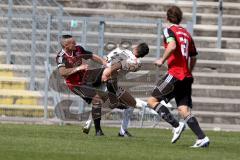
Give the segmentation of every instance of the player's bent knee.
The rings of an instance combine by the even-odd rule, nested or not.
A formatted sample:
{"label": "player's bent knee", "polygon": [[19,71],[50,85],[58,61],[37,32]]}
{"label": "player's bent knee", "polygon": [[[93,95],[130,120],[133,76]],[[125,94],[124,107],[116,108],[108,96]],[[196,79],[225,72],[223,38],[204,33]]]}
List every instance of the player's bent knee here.
{"label": "player's bent knee", "polygon": [[122,94],[120,94],[122,95],[118,97],[121,102],[128,106],[135,107],[136,105],[136,101],[134,97],[129,93],[126,91]]}
{"label": "player's bent knee", "polygon": [[183,105],[178,107],[178,112],[182,118],[185,118],[191,114],[190,110],[188,106]]}
{"label": "player's bent knee", "polygon": [[153,97],[149,97],[151,98],[148,98],[147,102],[150,107],[153,108],[154,107],[159,103],[157,99]]}
{"label": "player's bent knee", "polygon": [[92,104],[97,105],[102,104],[103,103],[101,98],[98,96],[96,96],[92,98]]}

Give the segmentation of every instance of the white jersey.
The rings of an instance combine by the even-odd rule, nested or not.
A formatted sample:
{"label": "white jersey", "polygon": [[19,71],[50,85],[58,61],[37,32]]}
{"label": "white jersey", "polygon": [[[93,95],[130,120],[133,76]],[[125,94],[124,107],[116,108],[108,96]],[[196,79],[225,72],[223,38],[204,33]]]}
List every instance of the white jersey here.
{"label": "white jersey", "polygon": [[106,58],[109,67],[115,63],[116,63],[120,62],[122,66],[121,70],[127,72],[133,72],[137,71],[140,67],[140,60],[136,57],[135,56],[132,52],[132,51],[125,49],[116,48],[107,55]]}

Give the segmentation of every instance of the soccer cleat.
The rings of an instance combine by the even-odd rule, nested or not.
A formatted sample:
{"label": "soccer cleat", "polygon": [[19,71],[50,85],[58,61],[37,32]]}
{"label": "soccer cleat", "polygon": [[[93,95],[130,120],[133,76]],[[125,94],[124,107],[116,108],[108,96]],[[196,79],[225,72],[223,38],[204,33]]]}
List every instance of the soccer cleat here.
{"label": "soccer cleat", "polygon": [[104,136],[104,134],[102,130],[98,130],[98,132],[97,130],[95,135],[98,136]]}
{"label": "soccer cleat", "polygon": [[132,137],[132,135],[127,131],[126,130],[124,134],[118,133],[118,136],[121,137]]}
{"label": "soccer cleat", "polygon": [[181,134],[185,129],[186,125],[185,127],[185,123],[181,122],[179,122],[179,126],[178,127],[173,129],[173,137],[171,141],[172,143],[176,143],[179,138],[180,138]]}
{"label": "soccer cleat", "polygon": [[83,133],[88,134],[91,128],[92,124],[92,120],[87,120],[85,124],[82,129]]}
{"label": "soccer cleat", "polygon": [[190,147],[194,148],[207,147],[209,146],[210,142],[209,138],[206,136],[206,137],[202,139],[198,139],[194,145]]}

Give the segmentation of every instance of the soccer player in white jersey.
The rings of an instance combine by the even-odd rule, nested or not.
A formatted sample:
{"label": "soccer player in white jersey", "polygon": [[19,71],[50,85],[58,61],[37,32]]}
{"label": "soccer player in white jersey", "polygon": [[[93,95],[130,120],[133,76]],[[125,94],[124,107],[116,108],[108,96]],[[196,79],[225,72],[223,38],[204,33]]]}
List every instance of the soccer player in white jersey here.
{"label": "soccer player in white jersey", "polygon": [[[140,69],[140,62],[139,58],[141,58],[148,54],[149,50],[149,46],[145,43],[141,43],[135,47],[133,47],[133,51],[127,50],[129,49],[119,48],[119,47],[110,52],[106,57],[107,64],[107,68],[104,71],[102,77],[102,81],[106,82],[108,91],[110,92],[110,97],[112,93],[113,94],[118,98],[121,103],[114,106],[111,108],[117,108],[124,109],[123,116],[123,118],[120,130],[118,136],[121,137],[130,137],[131,135],[127,130],[130,118],[133,113],[133,110],[136,105],[136,102],[135,98],[124,89],[117,84],[117,78],[126,74],[129,72],[135,72]],[[91,127],[91,121],[93,120],[88,120],[83,128],[83,133],[88,133]],[[100,117],[94,119],[94,124],[96,124],[100,125],[101,116],[98,116]],[[102,132],[98,134],[96,131],[96,135],[99,136],[104,135]],[[100,109],[98,114],[102,114]]]}

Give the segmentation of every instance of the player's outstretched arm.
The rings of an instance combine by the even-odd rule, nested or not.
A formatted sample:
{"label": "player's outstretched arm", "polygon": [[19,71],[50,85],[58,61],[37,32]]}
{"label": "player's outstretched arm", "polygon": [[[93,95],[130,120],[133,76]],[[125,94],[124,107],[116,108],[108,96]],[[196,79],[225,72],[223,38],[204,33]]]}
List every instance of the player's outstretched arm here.
{"label": "player's outstretched arm", "polygon": [[101,64],[105,65],[106,67],[107,63],[104,59],[99,56],[95,54],[92,55],[92,60]]}
{"label": "player's outstretched arm", "polygon": [[61,76],[65,77],[69,77],[68,76],[73,74],[81,70],[87,70],[88,69],[88,65],[86,64],[82,64],[82,65],[75,67],[71,68],[67,68],[64,66],[63,66],[58,69]]}
{"label": "player's outstretched arm", "polygon": [[172,42],[169,42],[167,47],[164,52],[163,57],[158,60],[154,62],[157,66],[161,67],[169,57],[171,55],[172,51],[174,51],[176,48],[176,42],[174,41],[170,41]]}
{"label": "player's outstretched arm", "polygon": [[119,61],[118,63],[114,63],[114,64],[104,69],[102,77],[102,81],[106,81],[110,78],[111,78],[112,75],[117,72],[117,70],[121,69],[122,67],[121,63]]}

